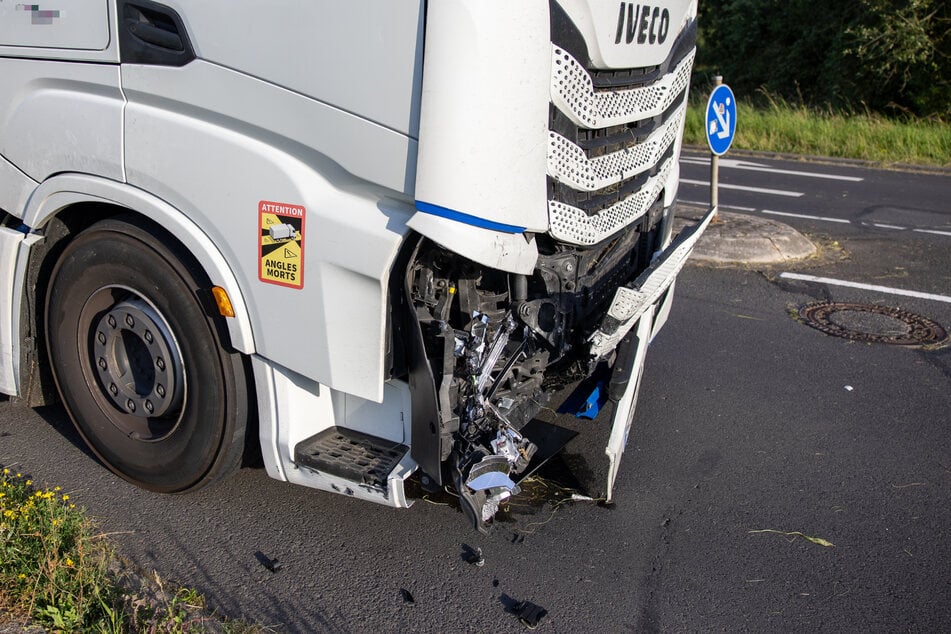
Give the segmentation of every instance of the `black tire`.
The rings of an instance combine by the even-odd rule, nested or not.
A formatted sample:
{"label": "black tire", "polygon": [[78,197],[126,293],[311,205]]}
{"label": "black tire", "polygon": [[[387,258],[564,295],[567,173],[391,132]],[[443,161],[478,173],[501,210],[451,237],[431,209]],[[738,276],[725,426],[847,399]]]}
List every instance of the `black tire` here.
{"label": "black tire", "polygon": [[190,262],[161,230],[131,216],[100,221],[82,233],[67,246],[53,269],[46,304],[47,347],[58,391],[75,427],[95,454],[114,472],[140,487],[161,492],[176,492],[200,487],[235,470],[241,463],[248,410],[248,382],[241,355],[225,350],[219,317],[206,309],[202,297],[210,288],[199,268]]}

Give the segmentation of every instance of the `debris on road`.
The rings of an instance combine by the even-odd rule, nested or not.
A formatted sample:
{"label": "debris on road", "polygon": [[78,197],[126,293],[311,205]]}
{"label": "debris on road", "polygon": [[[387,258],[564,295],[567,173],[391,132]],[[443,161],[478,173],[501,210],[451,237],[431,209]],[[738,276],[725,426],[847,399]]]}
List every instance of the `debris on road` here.
{"label": "debris on road", "polygon": [[260,551],[255,552],[255,557],[259,563],[272,573],[276,573],[281,570],[282,566],[283,566],[278,559],[272,559]]}
{"label": "debris on road", "polygon": [[770,529],[762,529],[758,530],[751,530],[747,533],[772,533],[792,537],[793,541],[797,537],[801,537],[811,542],[824,547],[834,547],[834,544],[827,540],[821,538],[809,536],[799,531],[782,531]]}
{"label": "debris on road", "polygon": [[529,601],[522,601],[513,608],[513,612],[522,624],[531,629],[537,628],[543,618],[547,615],[547,610],[540,606]]}
{"label": "debris on road", "polygon": [[482,549],[478,548],[473,549],[472,547],[466,544],[463,544],[463,551],[462,556],[463,560],[470,564],[473,564],[480,567],[484,565],[485,561]]}

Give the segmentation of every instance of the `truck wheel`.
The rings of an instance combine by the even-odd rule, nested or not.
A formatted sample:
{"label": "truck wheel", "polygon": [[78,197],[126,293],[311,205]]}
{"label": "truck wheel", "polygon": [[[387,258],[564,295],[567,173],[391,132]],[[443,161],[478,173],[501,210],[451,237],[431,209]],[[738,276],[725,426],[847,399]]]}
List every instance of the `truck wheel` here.
{"label": "truck wheel", "polygon": [[248,405],[246,375],[241,355],[225,350],[216,317],[204,308],[201,291],[210,287],[199,270],[174,254],[177,250],[154,236],[162,232],[132,217],[103,220],[82,233],[67,246],[53,270],[46,303],[46,335],[51,364],[59,394],[78,431],[95,454],[115,473],[143,488],[171,493],[199,487],[238,468],[242,457]]}

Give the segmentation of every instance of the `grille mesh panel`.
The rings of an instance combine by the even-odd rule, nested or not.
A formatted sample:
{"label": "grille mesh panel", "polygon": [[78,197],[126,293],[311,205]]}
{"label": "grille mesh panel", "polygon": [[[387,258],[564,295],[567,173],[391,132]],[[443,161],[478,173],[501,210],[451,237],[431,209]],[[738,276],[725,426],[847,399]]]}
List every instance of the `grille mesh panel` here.
{"label": "grille mesh panel", "polygon": [[549,134],[548,167],[548,174],[559,181],[576,189],[590,191],[606,188],[650,169],[658,163],[677,137],[686,112],[685,102],[668,121],[641,143],[612,153],[589,159],[585,150],[552,130]]}
{"label": "grille mesh panel", "polygon": [[688,85],[695,52],[691,51],[677,66],[673,71],[652,84],[622,90],[596,91],[589,73],[577,60],[564,50],[553,45],[552,52],[552,96],[554,104],[578,125],[589,128],[601,128],[661,114]]}
{"label": "grille mesh panel", "polygon": [[673,165],[673,158],[669,158],[640,190],[615,204],[593,215],[589,215],[583,210],[556,200],[549,200],[550,233],[553,237],[564,242],[581,245],[594,245],[642,217],[649,209],[663,189]]}
{"label": "grille mesh panel", "polygon": [[[596,245],[640,220],[660,197],[674,168],[675,147],[686,116],[687,89],[696,52],[692,23],[682,32],[667,61],[662,66],[613,70],[587,69],[570,53],[556,42],[552,44],[551,109],[547,157],[549,188],[549,234],[558,241],[577,245]],[[596,88],[594,78],[600,84],[623,86],[615,88]]]}

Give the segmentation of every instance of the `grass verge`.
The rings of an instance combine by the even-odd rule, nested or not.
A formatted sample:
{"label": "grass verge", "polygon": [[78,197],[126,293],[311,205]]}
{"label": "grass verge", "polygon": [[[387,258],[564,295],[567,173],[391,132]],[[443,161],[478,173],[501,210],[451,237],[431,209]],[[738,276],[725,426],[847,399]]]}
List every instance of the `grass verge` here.
{"label": "grass verge", "polygon": [[258,632],[262,629],[244,623],[217,618],[206,610],[203,597],[189,588],[166,589],[157,574],[140,575],[118,557],[106,537],[60,487],[37,488],[28,476],[4,467],[0,476],[0,626],[13,625],[25,630],[119,632],[189,632],[193,631]]}
{"label": "grass verge", "polygon": [[[738,101],[737,129],[732,148],[806,155],[861,159],[886,164],[906,164],[951,167],[951,124],[938,121],[889,119],[873,114],[845,114],[799,106],[768,96],[763,105],[756,105],[742,100]],[[688,109],[684,141],[689,144],[706,145],[705,128],[706,97],[700,102],[694,98]]]}

